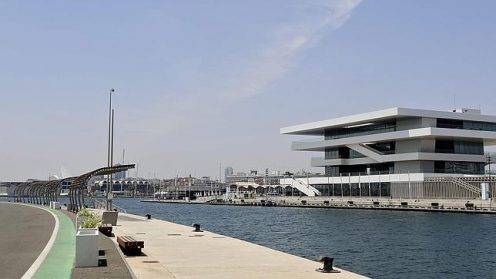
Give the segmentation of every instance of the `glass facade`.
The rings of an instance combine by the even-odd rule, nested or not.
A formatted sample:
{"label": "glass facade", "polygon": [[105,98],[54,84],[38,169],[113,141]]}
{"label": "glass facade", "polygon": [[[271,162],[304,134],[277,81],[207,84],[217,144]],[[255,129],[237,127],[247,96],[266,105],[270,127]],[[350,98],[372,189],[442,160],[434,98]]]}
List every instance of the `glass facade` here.
{"label": "glass facade", "polygon": [[484,145],[482,141],[477,142],[471,141],[464,141],[442,140],[436,140],[435,149],[435,153],[444,153],[461,154],[484,155]]}
{"label": "glass facade", "polygon": [[[392,132],[407,129],[421,128],[422,123],[431,127],[454,129],[476,130],[485,131],[492,131],[496,132],[496,123],[475,121],[447,119],[441,118],[435,120],[430,118],[426,121],[409,121],[409,119],[391,120],[384,120],[378,123],[369,123],[339,128],[332,128],[324,131],[325,140],[337,139],[383,133]],[[395,173],[393,161],[387,163],[383,163],[356,165],[325,166],[325,175],[330,176],[367,175]],[[446,139],[435,139],[435,153],[478,155],[484,155],[484,141],[476,138],[468,140]],[[485,164],[480,162],[442,161],[430,161],[426,163],[420,163],[420,168],[429,172],[433,171],[437,173],[480,174],[484,173]],[[385,142],[363,143],[372,149],[383,155],[396,154],[396,147],[400,150],[416,148],[415,142],[404,144],[400,146],[394,141]],[[362,158],[367,157],[362,154],[354,150],[347,147],[325,148],[325,160]],[[430,140],[428,147],[429,152],[433,153]],[[419,163],[411,168],[418,170]],[[424,145],[417,147],[424,148]]]}
{"label": "glass facade", "polygon": [[347,128],[343,128],[329,129],[325,131],[325,140],[343,138],[359,136],[396,131],[396,121],[388,121],[390,122],[378,123],[370,124],[370,125],[351,127]]}
{"label": "glass facade", "polygon": [[449,161],[435,161],[434,165],[435,173],[444,173],[467,174],[484,174],[485,163],[477,162],[471,162]]}
{"label": "glass facade", "polygon": [[[329,129],[324,131],[325,140],[337,139],[351,137],[382,133],[398,131],[396,120],[387,121],[387,122],[377,123],[373,123],[361,126],[357,125],[357,126]],[[436,127],[440,128],[459,129],[473,130],[490,131],[496,131],[496,123],[463,120],[445,119],[441,118],[436,120]],[[415,128],[422,128],[420,126]]]}
{"label": "glass facade", "polygon": [[340,147],[338,148],[329,148],[325,150],[325,159],[344,159],[361,158],[365,157],[364,155],[354,150],[350,149],[346,147]]}
{"label": "glass facade", "polygon": [[368,144],[368,146],[374,149],[383,154],[394,154],[395,152],[395,142],[380,142],[382,143],[378,143]]}
{"label": "glass facade", "polygon": [[473,121],[462,120],[444,119],[437,119],[437,126],[438,128],[461,129],[473,130],[490,131],[496,131],[496,123],[485,122]]}
{"label": "glass facade", "polygon": [[387,163],[370,164],[354,165],[327,166],[325,168],[325,175],[328,176],[341,176],[339,175],[345,176],[352,175],[350,176],[364,175],[368,175],[385,174],[394,173],[394,162],[389,162]]}
{"label": "glass facade", "polygon": [[374,197],[386,197],[390,196],[390,183],[360,183],[362,184],[354,183],[351,184],[345,183],[341,184],[326,184],[312,185],[321,192],[322,196],[349,197],[365,197],[369,196]]}

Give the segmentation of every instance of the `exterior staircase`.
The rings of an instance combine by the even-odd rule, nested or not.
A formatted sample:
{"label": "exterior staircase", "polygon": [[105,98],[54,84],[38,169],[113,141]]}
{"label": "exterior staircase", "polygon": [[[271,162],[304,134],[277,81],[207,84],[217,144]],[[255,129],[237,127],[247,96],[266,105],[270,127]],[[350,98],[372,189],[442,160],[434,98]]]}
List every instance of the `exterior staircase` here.
{"label": "exterior staircase", "polygon": [[380,152],[364,144],[350,144],[345,146],[360,153],[376,161],[377,162],[383,162],[384,160],[383,154]]}
{"label": "exterior staircase", "polygon": [[449,178],[449,180],[456,185],[461,187],[474,193],[480,196],[481,194],[481,190],[480,188],[462,180],[456,177],[453,177]]}
{"label": "exterior staircase", "polygon": [[291,186],[302,192],[304,194],[311,197],[316,196],[320,196],[321,194],[321,192],[314,187],[305,182],[303,179],[299,178],[292,178],[292,181]]}

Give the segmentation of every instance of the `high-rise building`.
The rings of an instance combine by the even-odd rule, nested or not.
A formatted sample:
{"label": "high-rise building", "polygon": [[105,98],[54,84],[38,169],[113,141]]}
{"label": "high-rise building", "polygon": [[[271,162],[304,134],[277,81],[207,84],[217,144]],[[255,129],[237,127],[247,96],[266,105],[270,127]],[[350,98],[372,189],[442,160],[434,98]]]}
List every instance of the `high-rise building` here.
{"label": "high-rise building", "polygon": [[[116,180],[122,180],[126,179],[126,174],[127,172],[125,171],[121,171],[123,172],[120,172],[113,174],[113,179]],[[122,164],[115,164],[115,166],[119,166]]]}
{"label": "high-rise building", "polygon": [[227,177],[232,176],[233,174],[233,168],[231,167],[226,167],[225,170],[225,177],[224,181],[227,181]]}

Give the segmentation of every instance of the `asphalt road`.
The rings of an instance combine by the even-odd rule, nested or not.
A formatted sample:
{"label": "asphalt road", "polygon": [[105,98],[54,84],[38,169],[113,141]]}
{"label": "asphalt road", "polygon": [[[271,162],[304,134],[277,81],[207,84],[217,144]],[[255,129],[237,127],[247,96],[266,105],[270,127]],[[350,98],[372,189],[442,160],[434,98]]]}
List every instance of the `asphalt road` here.
{"label": "asphalt road", "polygon": [[41,209],[18,204],[8,203],[0,203],[0,278],[20,278],[29,268],[43,250],[51,236],[55,225],[55,221],[52,215],[48,212]]}

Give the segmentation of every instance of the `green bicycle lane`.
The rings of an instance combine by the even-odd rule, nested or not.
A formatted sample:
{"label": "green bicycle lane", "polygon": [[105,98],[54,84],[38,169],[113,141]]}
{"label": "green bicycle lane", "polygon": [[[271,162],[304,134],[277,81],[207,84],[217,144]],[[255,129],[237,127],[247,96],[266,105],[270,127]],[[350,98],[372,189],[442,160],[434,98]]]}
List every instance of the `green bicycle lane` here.
{"label": "green bicycle lane", "polygon": [[53,246],[45,259],[32,278],[38,279],[51,278],[70,278],[75,260],[75,249],[76,239],[75,235],[76,233],[73,221],[65,214],[59,210],[47,209],[56,215],[59,221],[59,229]]}

